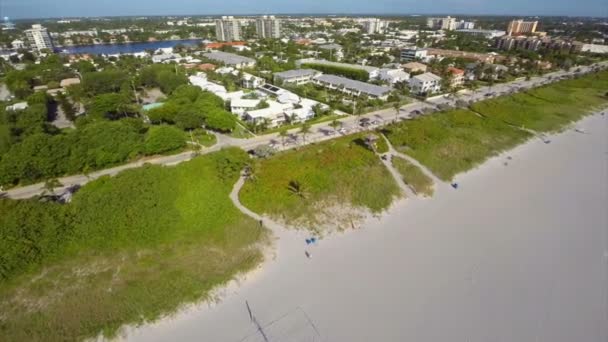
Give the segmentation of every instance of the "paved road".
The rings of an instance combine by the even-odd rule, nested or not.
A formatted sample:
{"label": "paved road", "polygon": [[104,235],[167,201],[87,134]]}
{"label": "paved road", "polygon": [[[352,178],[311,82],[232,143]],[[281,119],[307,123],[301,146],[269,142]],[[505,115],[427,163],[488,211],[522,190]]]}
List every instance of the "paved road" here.
{"label": "paved road", "polygon": [[[297,133],[299,129],[289,130],[290,137],[283,146],[281,137],[276,133],[258,136],[248,139],[237,139],[220,136],[216,145],[211,148],[204,149],[201,153],[205,154],[216,151],[224,147],[233,146],[249,150],[261,145],[272,145],[278,149],[287,149],[335,138],[340,135],[353,133],[361,129],[358,124],[359,118],[368,118],[375,123],[366,128],[372,129],[396,120],[410,118],[412,111],[436,110],[438,105],[443,104],[453,105],[457,100],[470,101],[478,101],[536,87],[559,80],[565,76],[577,74],[576,70],[580,69],[579,73],[585,73],[592,72],[592,67],[581,67],[567,71],[558,71],[526,80],[519,80],[507,83],[497,84],[490,87],[483,87],[473,91],[463,91],[455,98],[447,95],[431,98],[424,102],[416,100],[402,107],[398,115],[393,108],[381,110],[356,117],[351,115],[341,119],[343,131],[339,133],[329,126],[328,122],[316,124],[311,127],[311,133],[307,135],[305,141]],[[84,184],[91,180],[107,175],[112,176],[124,170],[140,167],[145,163],[164,165],[174,165],[192,159],[194,155],[188,151],[180,154],[140,160],[136,162],[94,172],[88,175],[74,175],[58,179],[64,187],[56,189],[57,194],[69,187]],[[12,189],[5,192],[5,196],[16,199],[30,198],[44,192],[44,182],[31,185]],[[603,68],[608,68],[608,61],[595,64]]]}

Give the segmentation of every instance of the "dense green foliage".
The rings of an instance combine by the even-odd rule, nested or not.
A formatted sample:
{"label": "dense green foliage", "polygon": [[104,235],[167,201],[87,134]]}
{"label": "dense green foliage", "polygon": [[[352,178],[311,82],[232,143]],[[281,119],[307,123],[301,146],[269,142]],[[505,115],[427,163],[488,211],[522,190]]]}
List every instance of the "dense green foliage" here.
{"label": "dense green foliage", "polygon": [[183,131],[175,127],[163,125],[162,126],[152,127],[146,137],[144,144],[144,150],[146,154],[150,155],[163,153],[177,150],[184,147],[186,144]]}
{"label": "dense green foliage", "polygon": [[400,157],[393,156],[391,161],[396,170],[400,173],[405,184],[409,186],[417,193],[430,198],[434,192],[432,179],[425,174],[419,167]]}
{"label": "dense green foliage", "polygon": [[82,81],[81,85],[86,94],[91,95],[109,93],[120,91],[122,84],[129,81],[129,75],[121,70],[115,69],[110,69],[101,71],[84,73],[82,76]]}
{"label": "dense green foliage", "polygon": [[153,123],[163,123],[174,124],[183,129],[189,130],[201,127],[203,125],[211,129],[223,132],[229,132],[235,129],[236,122],[232,115],[224,109],[224,104],[223,100],[210,92],[202,91],[199,87],[184,85],[177,88],[163,105],[163,106],[149,110],[146,114]]}
{"label": "dense green foliage", "polygon": [[139,77],[139,81],[142,86],[149,87],[159,87],[165,94],[169,94],[176,90],[180,85],[184,85],[188,83],[186,75],[181,68],[174,65],[160,64],[154,64],[141,69]]}
{"label": "dense green foliage", "polygon": [[5,79],[6,85],[17,98],[23,99],[32,94],[34,86],[45,85],[51,82],[59,82],[65,78],[74,77],[74,72],[67,68],[63,65],[64,61],[62,56],[58,55],[51,55],[42,59],[39,64],[29,63],[24,70],[12,70],[7,73]]}
{"label": "dense green foliage", "polygon": [[[233,206],[228,195],[248,157],[244,151],[230,149],[201,157],[175,167],[148,166],[123,172],[113,178],[105,177],[89,183],[76,193],[70,204],[60,205],[33,200],[25,201],[0,200],[0,252],[4,281],[0,283],[0,323],[0,334],[7,341],[39,340],[52,341],[78,340],[94,336],[102,330],[111,337],[122,324],[142,322],[176,310],[181,304],[206,298],[213,287],[226,282],[238,272],[249,269],[261,260],[261,252],[253,246],[265,235],[256,222],[245,217]],[[32,304],[37,310],[30,310]]]}
{"label": "dense green foliage", "polygon": [[369,74],[366,70],[352,68],[329,65],[312,63],[304,63],[300,68],[305,68],[317,70],[327,74],[337,75],[365,82],[369,80]]}
{"label": "dense green foliage", "polygon": [[[276,217],[281,217],[289,222],[304,221],[309,225],[316,224],[320,214],[339,215],[341,214],[324,212],[335,205],[363,207],[375,212],[385,210],[399,194],[398,186],[374,153],[366,147],[360,135],[340,138],[316,145],[310,145],[296,151],[283,152],[271,158],[258,161],[253,170],[253,176],[245,185],[239,195],[244,205],[257,212],[269,214]],[[297,191],[293,187],[297,183]]]}

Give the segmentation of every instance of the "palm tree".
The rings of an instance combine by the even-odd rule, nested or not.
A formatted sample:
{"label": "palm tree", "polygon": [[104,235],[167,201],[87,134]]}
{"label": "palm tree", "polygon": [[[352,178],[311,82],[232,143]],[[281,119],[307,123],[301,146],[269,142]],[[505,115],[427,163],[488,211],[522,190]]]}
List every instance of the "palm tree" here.
{"label": "palm tree", "polygon": [[279,131],[279,135],[281,138],[281,140],[283,148],[285,147],[285,140],[288,136],[288,130],[285,128],[284,128]]}
{"label": "palm tree", "polygon": [[338,130],[336,129],[342,125],[342,123],[338,120],[334,119],[329,125],[331,127],[335,130]]}
{"label": "palm tree", "polygon": [[299,197],[303,199],[305,199],[306,198],[308,194],[305,187],[299,181],[293,180],[291,181],[290,181],[287,188],[290,192],[291,194]]}
{"label": "palm tree", "polygon": [[401,105],[400,101],[398,101],[393,104],[393,108],[395,109],[395,120],[397,120],[399,114],[401,109]]}
{"label": "palm tree", "polygon": [[306,135],[310,133],[311,131],[311,126],[310,124],[305,122],[300,129],[299,133],[301,134],[303,139],[303,143],[306,144]]}

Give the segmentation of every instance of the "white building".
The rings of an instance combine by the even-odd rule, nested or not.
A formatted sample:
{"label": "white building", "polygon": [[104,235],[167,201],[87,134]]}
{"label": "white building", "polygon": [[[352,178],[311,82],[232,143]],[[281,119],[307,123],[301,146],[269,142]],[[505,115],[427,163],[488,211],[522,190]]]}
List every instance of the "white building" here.
{"label": "white building", "polygon": [[275,83],[289,83],[297,85],[305,84],[311,82],[314,77],[321,73],[317,71],[312,69],[293,69],[295,70],[290,70],[282,72],[276,73],[274,75],[274,79]]}
{"label": "white building", "polygon": [[487,39],[492,39],[500,37],[506,35],[506,31],[496,30],[471,29],[458,29],[457,32],[472,35],[479,36],[483,36]]}
{"label": "white building", "polygon": [[277,39],[281,37],[281,21],[273,16],[264,16],[256,19],[256,29],[258,38],[262,39],[269,38],[273,38]]}
{"label": "white building", "polygon": [[362,70],[366,71],[369,75],[369,79],[377,79],[379,71],[379,68],[376,67],[357,64],[342,63],[329,61],[321,59],[308,58],[310,59],[301,59],[296,61],[296,65],[298,68],[305,64],[316,65],[314,64],[320,65],[331,66],[339,68],[346,68]]}
{"label": "white building", "polygon": [[11,43],[12,48],[16,50],[25,48],[25,42],[21,40],[17,39],[15,41],[14,39]]}
{"label": "white building", "polygon": [[224,65],[233,67],[237,69],[252,67],[256,65],[256,60],[248,57],[242,56],[236,54],[223,52],[219,51],[214,51],[216,52],[211,52],[203,54],[203,56],[214,61],[223,63]]}
{"label": "white building", "polygon": [[427,51],[426,49],[418,48],[407,48],[402,50],[400,55],[402,63],[403,62],[410,62],[420,60],[425,60],[427,57]]}
{"label": "white building", "polygon": [[388,83],[392,85],[399,82],[408,81],[411,75],[401,69],[380,69],[379,75],[379,79]]}
{"label": "white building", "polygon": [[287,119],[284,112],[293,108],[292,104],[282,104],[278,102],[271,100],[266,100],[269,106],[266,108],[254,110],[249,110],[244,113],[243,118],[246,122],[254,124],[259,123],[266,121],[269,128],[280,126],[285,123]]}
{"label": "white building", "polygon": [[241,37],[240,22],[232,16],[223,16],[222,18],[215,21],[216,29],[216,39],[219,41],[240,41]]}
{"label": "white building", "polygon": [[236,115],[240,117],[246,112],[255,110],[261,101],[260,99],[247,99],[237,98],[239,99],[234,99],[230,101],[231,112]]}
{"label": "white building", "polygon": [[243,73],[242,80],[242,86],[245,88],[253,89],[265,84],[265,80],[263,78],[252,75],[248,73]]}
{"label": "white building", "polygon": [[429,72],[412,77],[409,81],[410,89],[412,93],[420,95],[425,94],[430,94],[438,92],[441,90],[441,77]]}
{"label": "white building", "polygon": [[39,24],[34,24],[31,29],[24,31],[26,35],[28,41],[30,45],[35,48],[39,51],[46,49],[48,49],[52,51],[54,47],[50,36],[46,28],[43,27]]}
{"label": "white building", "polygon": [[384,30],[388,27],[388,23],[377,18],[373,18],[371,19],[366,19],[362,21],[361,22],[362,25],[365,33],[370,34],[375,34],[384,32]]}
{"label": "white building", "polygon": [[582,47],[581,51],[584,52],[596,53],[601,54],[607,54],[608,52],[608,45],[590,44],[584,44]]}
{"label": "white building", "polygon": [[441,18],[427,18],[427,27],[433,29],[450,30],[448,31],[459,29],[473,29],[476,25],[472,22],[467,22],[463,20],[459,21],[455,18],[449,16]]}

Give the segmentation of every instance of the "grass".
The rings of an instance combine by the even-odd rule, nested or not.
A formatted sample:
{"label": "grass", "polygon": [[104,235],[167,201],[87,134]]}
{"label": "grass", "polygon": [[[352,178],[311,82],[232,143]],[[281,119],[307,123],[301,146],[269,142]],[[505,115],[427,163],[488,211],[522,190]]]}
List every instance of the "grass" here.
{"label": "grass", "polygon": [[[110,337],[114,336],[123,324],[138,324],[156,319],[179,309],[183,304],[212,298],[212,289],[229,281],[238,273],[251,269],[262,260],[261,244],[265,241],[265,233],[255,221],[241,214],[232,204],[228,196],[241,168],[248,158],[243,151],[232,149],[199,157],[175,167],[149,166],[124,172],[113,178],[102,178],[88,184],[75,195],[72,203],[65,207],[73,219],[63,237],[65,244],[23,272],[0,283],[0,335],[3,341],[55,341],[78,340],[95,336],[101,332]],[[47,205],[36,200],[35,205]]]}
{"label": "grass", "polygon": [[252,138],[253,136],[245,127],[240,121],[237,121],[236,127],[235,127],[234,131],[229,134],[230,137],[241,139],[245,139]]}
{"label": "grass", "polygon": [[[366,208],[375,214],[387,209],[395,198],[401,195],[397,184],[375,154],[364,145],[362,134],[340,138],[314,145],[310,145],[298,150],[279,153],[272,158],[258,161],[253,168],[254,176],[244,186],[240,193],[241,202],[252,210],[283,220],[292,225],[301,225],[308,228],[326,225],[328,220],[344,229],[349,219],[339,208]],[[298,191],[294,191],[293,185],[297,185]]]}
{"label": "grass", "polygon": [[396,149],[417,159],[444,181],[450,181],[456,174],[470,170],[491,157],[519,145],[533,136],[529,129],[541,132],[551,132],[556,131],[581,118],[594,108],[608,102],[604,95],[608,88],[608,72],[601,72],[577,79],[564,81],[523,93],[480,102],[473,105],[471,109],[453,110],[390,125],[385,128],[385,134]]}
{"label": "grass", "polygon": [[449,181],[457,174],[471,169],[480,164],[491,156],[514,147],[530,138],[531,134],[512,127],[498,120],[482,118],[468,110],[455,110],[424,117],[387,126],[385,130],[385,134],[396,149],[413,157],[429,168],[432,172],[442,180]]}
{"label": "grass", "polygon": [[391,160],[392,164],[402,177],[403,181],[413,189],[417,194],[421,194],[426,197],[432,197],[434,191],[432,179],[425,174],[419,167],[402,158],[395,156],[393,156]]}
{"label": "grass", "polygon": [[601,72],[577,79],[561,81],[551,85],[545,86],[510,96],[479,102],[472,106],[473,110],[485,116],[501,120],[506,123],[540,132],[554,132],[562,129],[569,124],[579,120],[589,111],[596,107],[607,103],[608,99],[603,96],[608,90],[608,72]]}
{"label": "grass", "polygon": [[[204,130],[200,129],[198,129],[193,132],[193,137],[196,142],[205,147],[210,147],[216,144],[217,143],[217,139],[215,135],[209,133]],[[187,138],[189,142],[190,140],[190,135],[188,134]]]}

